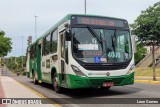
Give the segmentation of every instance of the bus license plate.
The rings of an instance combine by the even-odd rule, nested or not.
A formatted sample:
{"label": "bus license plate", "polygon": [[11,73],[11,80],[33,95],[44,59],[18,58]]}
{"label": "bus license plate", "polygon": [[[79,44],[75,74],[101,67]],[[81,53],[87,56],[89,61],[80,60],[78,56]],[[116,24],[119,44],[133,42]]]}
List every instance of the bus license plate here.
{"label": "bus license plate", "polygon": [[114,83],[112,82],[104,82],[103,85],[103,87],[110,87],[114,85]]}

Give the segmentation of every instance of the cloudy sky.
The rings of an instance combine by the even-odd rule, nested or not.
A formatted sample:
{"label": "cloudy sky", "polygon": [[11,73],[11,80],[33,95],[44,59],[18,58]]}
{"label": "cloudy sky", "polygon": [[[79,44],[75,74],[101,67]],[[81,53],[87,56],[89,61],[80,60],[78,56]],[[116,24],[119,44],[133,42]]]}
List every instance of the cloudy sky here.
{"label": "cloudy sky", "polygon": [[[0,0],[0,30],[1,30],[5,31],[6,35],[7,36],[12,38],[13,45],[13,49],[12,52],[7,55],[10,56],[16,56],[25,55],[26,51],[27,43],[27,37],[31,35],[32,37],[33,35],[33,40],[35,40],[35,15],[38,16],[37,19],[37,35],[39,36],[41,35],[57,22],[67,14],[71,13],[82,14],[84,13],[84,0]],[[144,10],[155,3],[159,1],[160,0],[87,0],[87,14],[93,14],[97,15],[110,16],[114,17],[127,19],[129,23],[133,23],[139,14],[140,15],[141,11]],[[22,39],[23,41],[23,51],[22,48]]]}

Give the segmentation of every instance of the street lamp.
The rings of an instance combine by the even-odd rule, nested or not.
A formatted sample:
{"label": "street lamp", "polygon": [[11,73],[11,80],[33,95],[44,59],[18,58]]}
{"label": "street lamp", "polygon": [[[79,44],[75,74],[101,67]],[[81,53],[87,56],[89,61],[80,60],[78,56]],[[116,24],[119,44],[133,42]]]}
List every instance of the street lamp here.
{"label": "street lamp", "polygon": [[86,13],[86,0],[85,0],[84,7],[85,15]]}
{"label": "street lamp", "polygon": [[22,38],[22,64],[21,62],[22,65],[22,69],[23,67],[23,35]]}
{"label": "street lamp", "polygon": [[37,39],[37,17],[39,17],[35,15],[35,39]]}

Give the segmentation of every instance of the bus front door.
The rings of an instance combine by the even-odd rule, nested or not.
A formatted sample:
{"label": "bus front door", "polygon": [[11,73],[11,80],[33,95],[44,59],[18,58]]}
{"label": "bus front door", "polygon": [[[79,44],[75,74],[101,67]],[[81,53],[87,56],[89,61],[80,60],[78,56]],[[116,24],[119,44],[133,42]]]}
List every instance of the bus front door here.
{"label": "bus front door", "polygon": [[60,64],[59,62],[60,66],[60,75],[61,73],[60,79],[62,80],[60,80],[62,85],[65,85],[66,83],[66,69],[65,62],[66,64],[65,59],[65,41],[64,32],[61,32],[60,35],[60,53],[61,53],[60,57],[61,55],[60,60]]}

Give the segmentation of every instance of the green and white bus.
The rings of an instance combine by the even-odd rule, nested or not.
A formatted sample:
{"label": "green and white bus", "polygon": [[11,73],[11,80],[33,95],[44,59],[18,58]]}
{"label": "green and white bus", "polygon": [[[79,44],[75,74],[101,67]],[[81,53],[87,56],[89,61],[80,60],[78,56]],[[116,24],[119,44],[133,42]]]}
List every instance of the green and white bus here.
{"label": "green and white bus", "polygon": [[92,15],[87,15],[69,14],[51,28],[33,43],[28,46],[27,51],[27,77],[32,78],[35,84],[43,82],[47,83],[52,84],[55,91],[60,92],[61,88],[67,88],[71,89],[82,88],[94,88],[99,87],[108,89],[113,86],[120,86],[132,84],[134,83],[134,41],[131,36],[129,26],[127,20],[117,18],[100,16]]}

